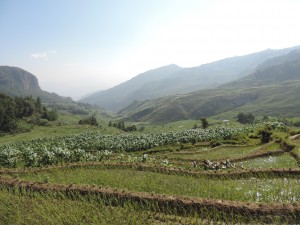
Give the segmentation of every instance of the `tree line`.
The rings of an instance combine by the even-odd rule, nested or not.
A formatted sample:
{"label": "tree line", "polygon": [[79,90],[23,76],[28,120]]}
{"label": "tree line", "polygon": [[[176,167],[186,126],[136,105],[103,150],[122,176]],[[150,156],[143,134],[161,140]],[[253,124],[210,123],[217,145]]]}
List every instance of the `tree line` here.
{"label": "tree line", "polygon": [[24,118],[34,117],[36,121],[43,119],[50,121],[55,121],[58,117],[58,112],[55,110],[49,110],[43,105],[42,105],[40,97],[36,99],[30,96],[26,97],[11,97],[4,94],[0,93],[0,132],[12,132],[18,130],[18,121]]}
{"label": "tree line", "polygon": [[137,127],[134,125],[128,126],[126,127],[124,122],[122,121],[120,121],[116,123],[116,122],[114,123],[111,121],[110,120],[108,126],[114,127],[124,131],[127,132],[133,131],[137,131]]}

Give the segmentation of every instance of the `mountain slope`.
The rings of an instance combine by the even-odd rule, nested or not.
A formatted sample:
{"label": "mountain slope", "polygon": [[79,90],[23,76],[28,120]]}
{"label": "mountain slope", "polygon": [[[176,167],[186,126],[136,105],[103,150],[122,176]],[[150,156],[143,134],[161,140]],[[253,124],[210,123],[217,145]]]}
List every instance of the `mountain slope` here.
{"label": "mountain slope", "polygon": [[207,117],[220,114],[224,116],[235,115],[240,111],[251,112],[257,115],[268,115],[290,117],[300,116],[300,103],[299,99],[300,93],[300,51],[294,51],[283,57],[275,58],[260,65],[255,72],[234,82],[229,83],[217,89],[203,90],[182,95],[173,96],[141,102],[135,102],[120,112],[129,119],[137,121],[162,122],[167,122],[185,119],[198,119],[201,117]]}
{"label": "mountain slope", "polygon": [[221,86],[221,87],[234,88],[242,88],[253,87],[264,86],[268,85],[277,84],[281,82],[292,80],[300,80],[300,50],[295,50],[289,53],[289,54],[273,58],[267,61],[260,65],[254,73],[247,76],[238,80]]}
{"label": "mountain slope", "polygon": [[203,89],[213,88],[225,83],[235,80],[254,72],[257,66],[269,59],[279,56],[287,54],[297,47],[278,50],[273,50],[269,49],[264,51],[243,56],[233,57],[191,68],[181,68],[174,65],[164,67],[143,73],[126,82],[107,90],[96,93],[82,100],[84,102],[95,104],[114,111],[117,111],[127,106],[135,100],[141,100],[152,99],[161,97],[187,93]]}
{"label": "mountain slope", "polygon": [[162,67],[152,70],[146,72],[138,75],[130,80],[107,90],[98,92],[87,97],[81,100],[81,102],[98,105],[113,111],[117,111],[122,108],[123,108],[129,104],[134,100],[141,100],[145,99],[141,92],[141,95],[137,94],[138,90],[142,87],[147,83],[149,83],[161,80],[173,73],[182,69],[178,66],[174,64]]}
{"label": "mountain slope", "polygon": [[49,93],[40,89],[37,77],[30,73],[22,69],[15,67],[4,66],[0,66],[0,92],[12,96],[27,96],[40,97],[44,103],[67,103],[74,102],[69,98],[62,97],[54,93]]}

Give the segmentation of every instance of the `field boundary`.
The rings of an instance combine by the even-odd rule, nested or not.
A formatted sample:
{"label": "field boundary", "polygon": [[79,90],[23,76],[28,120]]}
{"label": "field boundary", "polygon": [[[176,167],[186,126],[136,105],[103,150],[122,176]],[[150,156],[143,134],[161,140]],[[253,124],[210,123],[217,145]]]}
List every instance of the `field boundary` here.
{"label": "field boundary", "polygon": [[266,217],[264,222],[270,222],[270,217],[276,215],[289,220],[295,222],[300,220],[300,204],[298,203],[289,204],[269,203],[252,203],[236,201],[207,199],[199,198],[181,197],[166,195],[143,193],[145,192],[131,192],[124,190],[82,185],[72,185],[43,183],[26,181],[4,177],[0,177],[0,185],[5,188],[14,192],[24,193],[24,191],[27,193],[35,192],[39,193],[56,192],[63,193],[67,196],[74,197],[74,194],[79,194],[83,196],[91,195],[95,195],[105,199],[114,199],[113,203],[116,204],[121,205],[128,201],[135,202],[142,206],[151,207],[151,203],[155,203],[155,209],[151,208],[150,210],[159,210],[160,212],[166,210],[173,210],[179,214],[185,215],[188,212],[192,212],[204,210],[216,211],[231,215],[257,218]]}
{"label": "field boundary", "polygon": [[[199,150],[199,148],[195,148],[194,150],[173,150],[169,152],[163,153],[161,154],[164,156],[170,155],[176,153],[174,154],[183,155],[188,155],[199,154],[203,154],[213,152],[219,150],[221,148],[228,148],[233,147],[231,148],[245,147],[249,147],[253,146],[254,148],[254,145],[229,145],[226,144],[218,146],[208,149],[204,150]],[[210,147],[210,145],[201,146],[204,147]]]}
{"label": "field boundary", "polygon": [[[229,159],[231,163],[232,162],[240,162],[254,159],[267,157],[272,156],[279,156],[287,153],[282,150],[277,150],[275,151],[270,151],[262,153],[256,154],[258,153],[248,155],[243,157],[240,157]],[[189,158],[188,159],[186,158],[168,158],[166,159],[171,160],[185,162],[193,162],[193,161],[201,165],[202,164],[203,164],[205,160],[201,160]],[[222,159],[214,160],[210,160],[216,162],[220,162],[228,159],[229,158],[224,158]]]}
{"label": "field boundary", "polygon": [[164,167],[160,166],[148,165],[140,163],[130,163],[100,162],[90,162],[88,163],[80,163],[66,164],[58,166],[52,166],[41,168],[10,169],[4,169],[0,170],[0,175],[6,175],[21,174],[33,172],[36,173],[41,172],[45,172],[54,170],[65,169],[92,167],[103,167],[109,169],[132,169],[140,171],[146,171],[167,174],[171,174],[198,177],[202,177],[220,179],[235,179],[248,178],[253,177],[260,178],[271,177],[269,178],[278,177],[296,177],[300,176],[300,168],[286,169],[257,169],[229,171],[199,171],[183,169],[172,167]]}

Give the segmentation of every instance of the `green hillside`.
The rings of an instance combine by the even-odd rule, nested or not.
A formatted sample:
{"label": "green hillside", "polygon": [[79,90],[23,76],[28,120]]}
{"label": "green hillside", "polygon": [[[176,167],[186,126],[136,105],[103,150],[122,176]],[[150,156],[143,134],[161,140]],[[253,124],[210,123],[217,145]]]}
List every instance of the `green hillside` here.
{"label": "green hillside", "polygon": [[148,99],[152,99],[179,94],[183,94],[199,90],[214,88],[220,85],[240,78],[254,72],[259,65],[269,59],[287,54],[297,47],[278,50],[273,50],[269,49],[264,51],[242,56],[233,57],[191,68],[181,68],[175,65],[170,65],[146,72],[135,77],[128,81],[107,90],[99,92],[83,99],[82,102],[99,105],[100,106],[113,111],[118,111],[132,103],[135,100],[140,101]]}
{"label": "green hillside", "polygon": [[291,80],[300,80],[300,50],[294,50],[288,54],[283,56],[273,58],[260,65],[254,73],[247,76],[236,81],[224,85],[221,87],[232,88],[244,88],[251,87],[266,86],[283,82]]}
{"label": "green hillside", "polygon": [[236,116],[239,111],[250,112],[256,115],[263,115],[289,117],[300,117],[300,103],[299,99],[300,93],[300,51],[295,51],[284,57],[279,57],[262,64],[255,72],[248,76],[227,84],[217,89],[203,90],[182,95],[173,96],[152,100],[148,100],[141,102],[135,102],[119,112],[128,119],[132,120],[154,122],[168,122],[186,119],[198,119],[201,117],[207,117],[216,115],[220,115],[220,118],[231,118]]}
{"label": "green hillside", "polygon": [[[100,91],[85,98],[80,101],[82,102],[97,105],[113,111],[117,111],[125,107],[129,104],[134,100],[143,100],[149,96],[147,91],[142,92],[139,90],[144,89],[144,84],[159,82],[167,77],[171,74],[182,69],[176,65],[169,65],[163,67],[148,71],[144,73],[138,75],[130,80],[119,85],[104,91]],[[155,92],[151,89],[151,95],[154,96]]]}

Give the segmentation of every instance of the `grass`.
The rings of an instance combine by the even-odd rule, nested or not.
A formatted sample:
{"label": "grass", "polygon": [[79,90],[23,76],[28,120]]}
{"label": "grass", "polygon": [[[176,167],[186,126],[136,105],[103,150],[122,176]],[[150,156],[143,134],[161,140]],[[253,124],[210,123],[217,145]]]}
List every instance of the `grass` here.
{"label": "grass", "polygon": [[263,153],[273,151],[280,150],[281,148],[280,143],[270,143],[272,144],[267,144],[267,145],[261,148],[260,147],[258,151],[255,152],[258,153]]}
{"label": "grass", "polygon": [[61,126],[57,125],[52,125],[48,127],[38,126],[33,127],[33,128],[30,132],[15,134],[8,134],[2,137],[0,137],[0,145],[2,145],[12,143],[18,141],[25,141],[34,139],[39,138],[46,138],[51,137],[66,136],[74,134],[79,134],[85,132],[98,131],[104,134],[118,134],[122,132],[112,127],[109,127],[105,125],[101,127],[90,126],[88,125],[82,125],[74,124],[72,125],[65,125]]}
{"label": "grass", "polygon": [[[144,126],[145,130],[143,131],[149,133],[154,132],[161,132],[178,131],[182,130],[193,129],[195,124],[196,124],[198,128],[201,128],[201,124],[200,119],[198,120],[194,120],[190,119],[192,120],[180,120],[175,122],[163,123],[165,124],[145,123],[141,122],[135,123],[130,123],[136,125],[138,129]],[[209,128],[215,128],[221,125],[222,126],[226,124],[222,121],[224,120],[214,119],[212,116],[211,118],[207,118],[209,124]],[[235,127],[240,124],[234,121],[229,121],[226,126],[229,127]]]}
{"label": "grass", "polygon": [[31,173],[19,175],[22,179],[40,182],[45,182],[69,184],[79,184],[103,186],[127,190],[137,192],[147,192],[151,193],[193,197],[232,200],[252,202],[281,202],[288,203],[300,201],[300,179],[282,178],[271,179],[267,178],[261,179],[251,179],[229,180],[201,178],[197,178],[188,176],[176,175],[169,175],[144,171],[138,171],[126,169],[113,169],[97,168],[82,168],[55,170],[49,172]]}
{"label": "grass", "polygon": [[0,224],[3,225],[12,224],[19,225],[27,224],[38,225],[42,224],[46,225],[54,224],[58,225],[63,224],[129,224],[153,224],[157,223],[162,224],[169,224],[170,220],[174,224],[180,224],[180,222],[184,222],[186,224],[203,224],[197,217],[184,217],[159,213],[154,213],[150,211],[140,210],[137,204],[131,203],[129,202],[122,206],[112,206],[101,200],[91,197],[91,198],[79,196],[74,200],[68,198],[62,194],[55,196],[49,193],[43,195],[35,194],[34,196],[26,195],[22,195],[10,192],[6,190],[0,190],[0,197],[1,201],[0,206]]}
{"label": "grass", "polygon": [[273,157],[272,156],[263,158],[259,158],[251,160],[238,163],[237,162],[237,166],[241,166],[246,169],[251,169],[253,168],[258,169],[277,168],[298,168],[298,165],[296,160],[288,154],[284,154],[284,155]]}
{"label": "grass", "polygon": [[178,158],[196,160],[217,160],[231,158],[243,157],[248,155],[252,153],[256,150],[256,147],[252,146],[238,147],[233,146],[227,147],[223,146],[225,147],[219,147],[216,149],[212,149],[195,154],[189,154],[183,155],[185,154],[180,154],[180,155],[175,153],[169,154],[168,157],[171,161],[172,158]]}
{"label": "grass", "polygon": [[200,122],[196,120],[182,120],[180,121],[173,122],[162,124],[156,124],[142,123],[138,123],[137,125],[138,129],[143,126],[144,126],[145,130],[143,131],[149,133],[156,132],[162,132],[177,131],[181,130],[192,129],[194,125],[195,124]]}
{"label": "grass", "polygon": [[[130,192],[141,192],[149,194],[161,194],[165,196],[189,197],[194,200],[198,198],[239,201],[259,206],[266,203],[292,204],[296,206],[300,204],[300,182],[299,175],[290,175],[286,177],[259,174],[258,178],[210,178],[179,174],[168,174],[147,171],[147,168],[143,171],[127,167],[107,167],[98,165],[98,166],[53,169],[41,172],[30,172],[10,175],[19,179],[52,184],[74,184],[106,187],[119,190],[126,190]],[[11,191],[0,185],[0,224],[151,224],[240,224],[244,221],[254,224],[265,223],[265,221],[250,215],[243,215],[246,219],[239,220],[239,215],[234,215],[234,212],[220,212],[208,209],[190,212],[180,216],[172,206],[165,211],[160,209],[157,202],[152,202],[143,207],[136,202],[130,200],[123,201],[103,196],[85,196],[79,195],[74,198],[59,192],[55,193],[19,192],[18,189]],[[248,141],[248,146],[220,146],[214,149],[208,146],[209,143],[183,144],[176,144],[157,147],[153,149],[123,155],[118,153],[114,154],[109,160],[124,162],[128,159],[136,159],[139,163],[143,154],[148,153],[148,158],[144,164],[160,166],[163,159],[167,157],[173,166],[177,163],[181,169],[184,162],[189,164],[188,168],[192,173],[200,168],[193,168],[188,160],[217,160],[238,158],[261,153],[272,152],[281,148],[279,143],[272,143],[264,145],[258,145],[259,139],[244,139]],[[77,125],[78,118],[66,115],[63,125],[53,124],[49,127],[36,127],[28,133],[0,137],[0,145],[21,140],[28,140],[40,137],[62,136],[96,130],[105,134],[113,134],[121,132],[116,129],[106,126],[106,122],[101,122],[102,128]],[[230,168],[229,171],[239,170],[241,165],[246,170],[262,168],[299,168],[296,159],[291,156],[300,155],[298,140],[293,142],[298,145],[290,152],[283,155],[255,159],[237,163],[237,168]],[[135,124],[139,127],[143,125],[147,128],[144,132],[150,132],[189,129],[199,121],[189,120],[160,125],[142,124]],[[271,218],[271,223],[282,224],[290,219],[283,220],[283,216],[278,215]],[[278,138],[286,138],[287,133],[281,132],[274,132]],[[215,124],[219,121],[210,120]]]}

